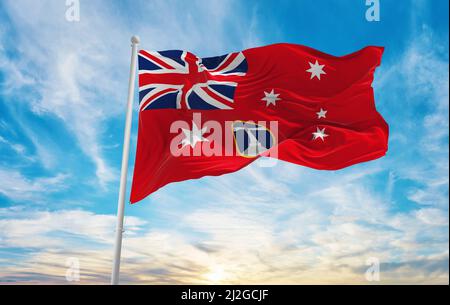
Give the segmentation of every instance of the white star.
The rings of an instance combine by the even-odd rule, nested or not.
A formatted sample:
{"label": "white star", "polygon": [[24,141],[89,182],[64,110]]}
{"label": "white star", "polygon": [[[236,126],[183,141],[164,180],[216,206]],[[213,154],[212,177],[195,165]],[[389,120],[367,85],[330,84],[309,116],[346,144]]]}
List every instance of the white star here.
{"label": "white star", "polygon": [[319,112],[316,113],[318,117],[318,119],[325,118],[326,118],[326,115],[328,111],[325,110],[321,108]]}
{"label": "white star", "polygon": [[312,78],[317,77],[320,81],[321,77],[321,74],[325,74],[327,73],[323,71],[323,67],[324,69],[325,65],[320,65],[318,61],[316,60],[315,64],[313,64],[310,62],[309,61],[310,69],[305,71],[312,73],[311,74],[311,79],[314,79]]}
{"label": "white star", "polygon": [[266,92],[264,92],[265,96],[266,97],[262,98],[262,101],[266,101],[266,107],[267,107],[271,104],[276,105],[276,102],[282,99],[278,97],[281,94],[276,94],[273,88],[270,93]]}
{"label": "white star", "polygon": [[193,149],[197,143],[206,141],[206,142],[210,141],[208,139],[203,137],[203,135],[206,131],[208,127],[204,127],[201,131],[193,121],[192,130],[182,129],[183,132],[185,136],[181,143],[183,148],[188,145],[190,145]]}
{"label": "white star", "polygon": [[313,135],[313,140],[315,140],[319,138],[323,141],[324,141],[324,138],[330,136],[326,134],[325,133],[325,128],[322,129],[322,130],[318,127],[317,126],[317,131],[312,133]]}

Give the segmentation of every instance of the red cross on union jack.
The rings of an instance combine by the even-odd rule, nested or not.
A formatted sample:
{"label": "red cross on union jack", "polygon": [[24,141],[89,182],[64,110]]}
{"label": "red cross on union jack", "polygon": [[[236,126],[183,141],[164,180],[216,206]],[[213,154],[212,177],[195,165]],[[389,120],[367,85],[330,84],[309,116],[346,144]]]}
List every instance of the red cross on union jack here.
{"label": "red cross on union jack", "polygon": [[140,50],[139,55],[139,86],[140,110],[163,109],[167,108],[180,109],[199,109],[203,110],[224,109],[233,109],[234,96],[237,85],[236,79],[246,74],[248,67],[247,61],[242,52],[232,53],[223,56],[204,58],[200,58],[189,52],[176,50],[169,51],[151,52]]}

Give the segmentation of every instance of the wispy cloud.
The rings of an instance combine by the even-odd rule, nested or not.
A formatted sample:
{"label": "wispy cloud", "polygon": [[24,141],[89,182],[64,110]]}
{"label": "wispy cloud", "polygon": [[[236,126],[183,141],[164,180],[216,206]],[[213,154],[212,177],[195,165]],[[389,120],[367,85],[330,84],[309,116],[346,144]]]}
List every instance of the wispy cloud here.
{"label": "wispy cloud", "polygon": [[50,193],[61,191],[61,190],[66,188],[65,184],[68,177],[66,174],[59,174],[55,176],[40,178],[26,178],[19,172],[15,170],[0,168],[0,190],[0,194],[11,199],[20,201],[33,199],[37,201]]}
{"label": "wispy cloud", "polygon": [[[86,22],[77,24],[69,23],[64,19],[65,9],[64,3],[57,5],[38,3],[32,1],[22,2],[9,1],[5,5],[17,33],[16,42],[21,48],[22,56],[18,59],[12,59],[14,66],[18,67],[23,75],[35,75],[35,84],[27,102],[30,108],[37,113],[46,112],[54,114],[64,122],[67,129],[73,131],[82,149],[92,160],[96,166],[96,173],[99,181],[103,184],[114,179],[115,173],[107,164],[102,155],[99,139],[103,119],[117,114],[120,103],[118,97],[123,96],[114,89],[121,88],[115,74],[124,65],[107,65],[107,57],[113,49],[109,52],[102,40],[96,38],[102,31],[106,32],[110,24],[102,24],[97,18],[91,17],[94,8],[84,12]],[[79,43],[85,41],[92,41],[88,44]],[[28,9],[24,10],[24,4]],[[45,6],[46,10],[41,9]]]}
{"label": "wispy cloud", "polygon": [[[101,185],[116,179],[118,171],[105,160],[102,145],[103,130],[107,121],[123,113],[124,108],[128,72],[129,44],[131,33],[126,30],[125,23],[134,23],[115,12],[109,1],[81,2],[81,21],[72,23],[64,19],[66,7],[63,2],[57,5],[52,1],[41,2],[29,1],[8,1],[3,5],[12,23],[10,27],[14,29],[15,36],[13,48],[20,44],[20,57],[8,58],[3,48],[1,56],[4,67],[8,71],[7,94],[13,88],[33,85],[32,93],[27,94],[26,102],[36,114],[49,113],[55,115],[63,121],[66,128],[74,133],[83,152],[90,157],[96,168],[96,174]],[[139,2],[140,9],[135,13],[153,22],[148,25],[135,28],[136,32],[146,39],[143,47],[160,49],[181,47],[192,50],[221,51],[228,40],[224,27],[227,22],[227,14],[232,8],[230,1],[196,1],[189,4],[190,8],[187,12],[182,5],[177,9],[165,1]],[[205,35],[217,38],[209,40],[209,44],[204,46]],[[194,19],[190,12],[195,10],[196,16],[202,16],[202,20]],[[203,24],[208,24],[206,30]]]}
{"label": "wispy cloud", "polygon": [[22,156],[25,151],[25,147],[22,145],[17,143],[13,143],[10,141],[1,136],[0,137],[0,144],[4,145],[10,148],[18,154]]}
{"label": "wispy cloud", "polygon": [[[321,193],[311,189],[303,193],[289,191],[270,196],[283,178],[274,176],[272,170],[251,167],[238,173],[216,179],[209,179],[206,184],[189,193],[197,200],[196,205],[184,210],[185,199],[163,190],[161,196],[169,200],[170,204],[159,201],[158,214],[153,216],[177,223],[171,228],[159,229],[136,218],[126,220],[128,232],[125,237],[122,269],[123,283],[309,283],[365,283],[366,258],[375,257],[380,258],[383,283],[396,282],[410,283],[431,282],[445,282],[449,277],[443,265],[448,257],[448,236],[445,232],[449,225],[441,210],[422,209],[414,212],[392,214],[389,210],[391,205],[366,185],[371,175],[353,179],[358,168],[342,173],[334,180],[320,181]],[[16,214],[2,223],[9,247],[28,246],[38,243],[46,243],[45,251],[36,244],[37,251],[18,264],[42,273],[41,280],[64,283],[65,259],[74,256],[81,260],[82,283],[107,281],[111,254],[110,243],[114,220],[113,215],[98,215],[83,211],[33,212],[23,220],[15,218],[23,212],[5,211]],[[84,245],[85,253],[76,250],[73,241],[54,239],[55,233],[60,231],[86,237],[90,242]],[[306,171],[306,180],[318,181],[322,175],[318,172]],[[43,262],[52,261],[55,267],[37,267],[34,263],[38,259]],[[15,267],[3,271],[3,278],[8,279],[14,274]],[[224,189],[231,189],[237,198],[228,196]],[[402,271],[412,275],[407,278],[398,275]],[[282,163],[282,167],[292,170],[293,166]],[[268,183],[255,183],[255,177]]]}
{"label": "wispy cloud", "polygon": [[[380,80],[377,84],[377,88],[392,93],[383,98],[386,102],[391,104],[390,108],[396,115],[391,116],[392,130],[395,136],[391,141],[395,153],[401,154],[403,149],[403,155],[420,157],[420,162],[410,162],[409,158],[396,158],[396,162],[400,162],[396,169],[396,174],[404,179],[410,179],[421,185],[409,191],[408,198],[418,204],[435,205],[448,210],[448,178],[449,162],[448,158],[449,120],[449,86],[448,57],[442,56],[441,52],[445,47],[439,37],[435,37],[433,31],[424,24],[421,28],[421,34],[414,38],[402,58],[388,68],[380,72]],[[402,101],[394,106],[395,101]],[[396,142],[401,138],[401,142]]]}
{"label": "wispy cloud", "polygon": [[[2,248],[14,248],[21,247],[38,249],[47,248],[51,248],[61,250],[75,242],[71,237],[83,237],[85,243],[92,242],[112,244],[112,237],[114,232],[116,216],[112,215],[104,215],[82,210],[63,210],[53,211],[29,210],[22,206],[12,208],[8,208],[0,209],[1,244]],[[127,217],[127,234],[132,236],[145,222],[134,217]]]}

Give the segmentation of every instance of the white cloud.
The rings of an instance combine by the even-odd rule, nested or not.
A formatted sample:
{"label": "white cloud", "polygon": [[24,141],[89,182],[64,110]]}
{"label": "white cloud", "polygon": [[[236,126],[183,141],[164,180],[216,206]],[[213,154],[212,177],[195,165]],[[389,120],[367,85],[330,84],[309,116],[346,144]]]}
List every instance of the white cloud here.
{"label": "white cloud", "polygon": [[[115,229],[116,217],[112,215],[95,214],[95,213],[83,210],[67,210],[51,211],[29,210],[23,207],[8,208],[0,209],[0,247],[5,248],[26,248],[63,250],[67,247],[72,247],[77,244],[75,237],[82,237],[82,243],[86,244],[94,242],[111,246]],[[128,236],[133,236],[145,222],[135,217],[126,217],[125,223]]]}
{"label": "white cloud", "polygon": [[[392,115],[391,125],[395,138],[391,138],[391,147],[394,147],[396,156],[390,155],[395,163],[395,173],[399,179],[407,179],[415,181],[419,186],[407,191],[408,199],[422,205],[438,206],[442,209],[448,210],[448,180],[449,161],[448,157],[449,121],[449,84],[448,57],[442,55],[443,50],[448,49],[429,27],[421,24],[420,34],[414,36],[402,57],[381,69],[378,80],[375,84],[376,91],[382,92],[383,107],[388,107]],[[410,162],[412,158],[418,162]],[[402,141],[393,142],[398,139]]]}
{"label": "white cloud", "polygon": [[[134,216],[126,220],[127,233],[124,238],[122,268],[123,283],[357,283],[363,283],[367,257],[377,257],[382,262],[382,283],[445,282],[448,278],[444,260],[448,257],[448,236],[446,219],[442,211],[429,208],[409,213],[390,213],[390,202],[380,198],[370,189],[364,186],[366,177],[352,179],[358,168],[339,174],[338,179],[323,181],[324,192],[320,194],[311,190],[304,192],[281,192],[272,197],[273,188],[253,180],[257,176],[261,182],[267,180],[274,186],[280,181],[272,171],[253,166],[240,172],[217,179],[208,179],[207,184],[200,186],[190,195],[198,201],[187,208],[184,200],[169,190],[162,191],[171,204],[156,202],[158,206],[148,223]],[[0,234],[4,247],[34,247],[34,251],[16,263],[19,267],[10,267],[2,270],[0,278],[23,280],[22,268],[33,270],[37,281],[64,283],[64,262],[69,257],[78,257],[82,265],[82,283],[107,282],[109,277],[115,216],[97,214],[80,210],[58,211],[30,211],[16,208],[0,210]],[[170,218],[172,226],[168,228],[159,228],[156,223]],[[228,197],[223,187],[232,189],[238,199]],[[309,171],[312,179],[321,178],[321,173]],[[82,251],[78,250],[76,236],[81,236]],[[246,185],[251,189],[243,189],[241,185]],[[300,169],[294,165],[286,166]]]}
{"label": "white cloud", "polygon": [[5,139],[4,137],[0,136],[0,144],[3,144],[10,148],[14,151],[19,155],[23,155],[25,151],[26,150],[24,146],[16,143],[13,143]]}
{"label": "white cloud", "polygon": [[427,225],[438,226],[448,226],[448,213],[442,210],[434,208],[425,208],[418,210],[416,213],[417,218]]}
{"label": "white cloud", "polygon": [[[135,275],[139,280],[144,280],[203,283],[208,281],[208,275],[226,266],[221,283],[363,283],[367,257],[378,257],[383,264],[398,266],[383,274],[383,283],[396,282],[409,283],[428,282],[444,282],[449,279],[444,265],[447,255],[448,239],[445,234],[445,212],[440,210],[397,213],[391,213],[391,203],[382,194],[378,195],[364,185],[371,174],[354,178],[359,169],[355,168],[336,175],[333,179],[320,180],[321,192],[310,190],[304,192],[282,191],[271,196],[280,180],[274,173],[278,169],[262,170],[253,166],[238,173],[215,179],[208,180],[207,185],[200,186],[191,196],[195,198],[196,206],[181,208],[186,203],[172,195],[173,190],[169,190],[153,203],[160,205],[158,209],[162,218],[177,218],[177,226],[158,242],[151,240],[158,247],[147,250],[142,246],[148,244],[139,236],[126,240],[125,245],[129,256],[124,268],[127,276]],[[134,264],[165,269],[164,277],[149,271],[140,273]],[[170,262],[176,262],[190,272],[186,278],[177,278],[178,271]],[[433,275],[427,270],[429,264],[412,264],[418,259],[439,265]],[[317,181],[324,176],[319,173],[310,171],[306,180]],[[408,269],[408,275],[415,267],[417,276],[402,277],[402,266]],[[442,220],[440,226],[425,222],[429,216]],[[421,254],[424,247],[430,250],[430,255]],[[195,232],[196,238],[180,232]],[[301,169],[292,165],[286,165],[292,169]],[[170,204],[164,205],[166,198]],[[441,256],[437,260],[436,253]]]}
{"label": "white cloud", "polygon": [[29,178],[24,177],[20,172],[9,169],[0,168],[0,194],[1,194],[13,200],[17,200],[21,201],[26,200],[37,200],[46,194],[56,192],[66,188],[65,183],[68,177],[66,174],[59,174],[51,177]]}

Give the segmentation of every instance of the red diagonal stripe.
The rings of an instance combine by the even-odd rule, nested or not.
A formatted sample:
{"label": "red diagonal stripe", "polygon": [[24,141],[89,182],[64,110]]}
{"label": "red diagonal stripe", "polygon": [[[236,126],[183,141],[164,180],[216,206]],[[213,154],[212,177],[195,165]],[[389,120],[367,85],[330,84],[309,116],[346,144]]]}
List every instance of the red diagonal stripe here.
{"label": "red diagonal stripe", "polygon": [[216,72],[220,70],[225,68],[226,67],[237,57],[239,53],[233,53],[224,63],[217,68],[209,72]]}
{"label": "red diagonal stripe", "polygon": [[209,87],[202,87],[202,88],[208,95],[217,100],[221,103],[232,108],[233,104],[231,103],[227,100],[216,94],[213,90],[209,89]]}
{"label": "red diagonal stripe", "polygon": [[175,92],[177,91],[177,89],[169,88],[164,90],[163,90],[158,93],[154,95],[153,95],[145,101],[140,109],[145,109],[151,102],[155,100],[159,97],[167,93],[172,91]]}
{"label": "red diagonal stripe", "polygon": [[139,53],[147,57],[159,65],[167,69],[171,69],[173,70],[174,68],[163,61],[157,57],[149,53],[144,50],[141,50]]}

